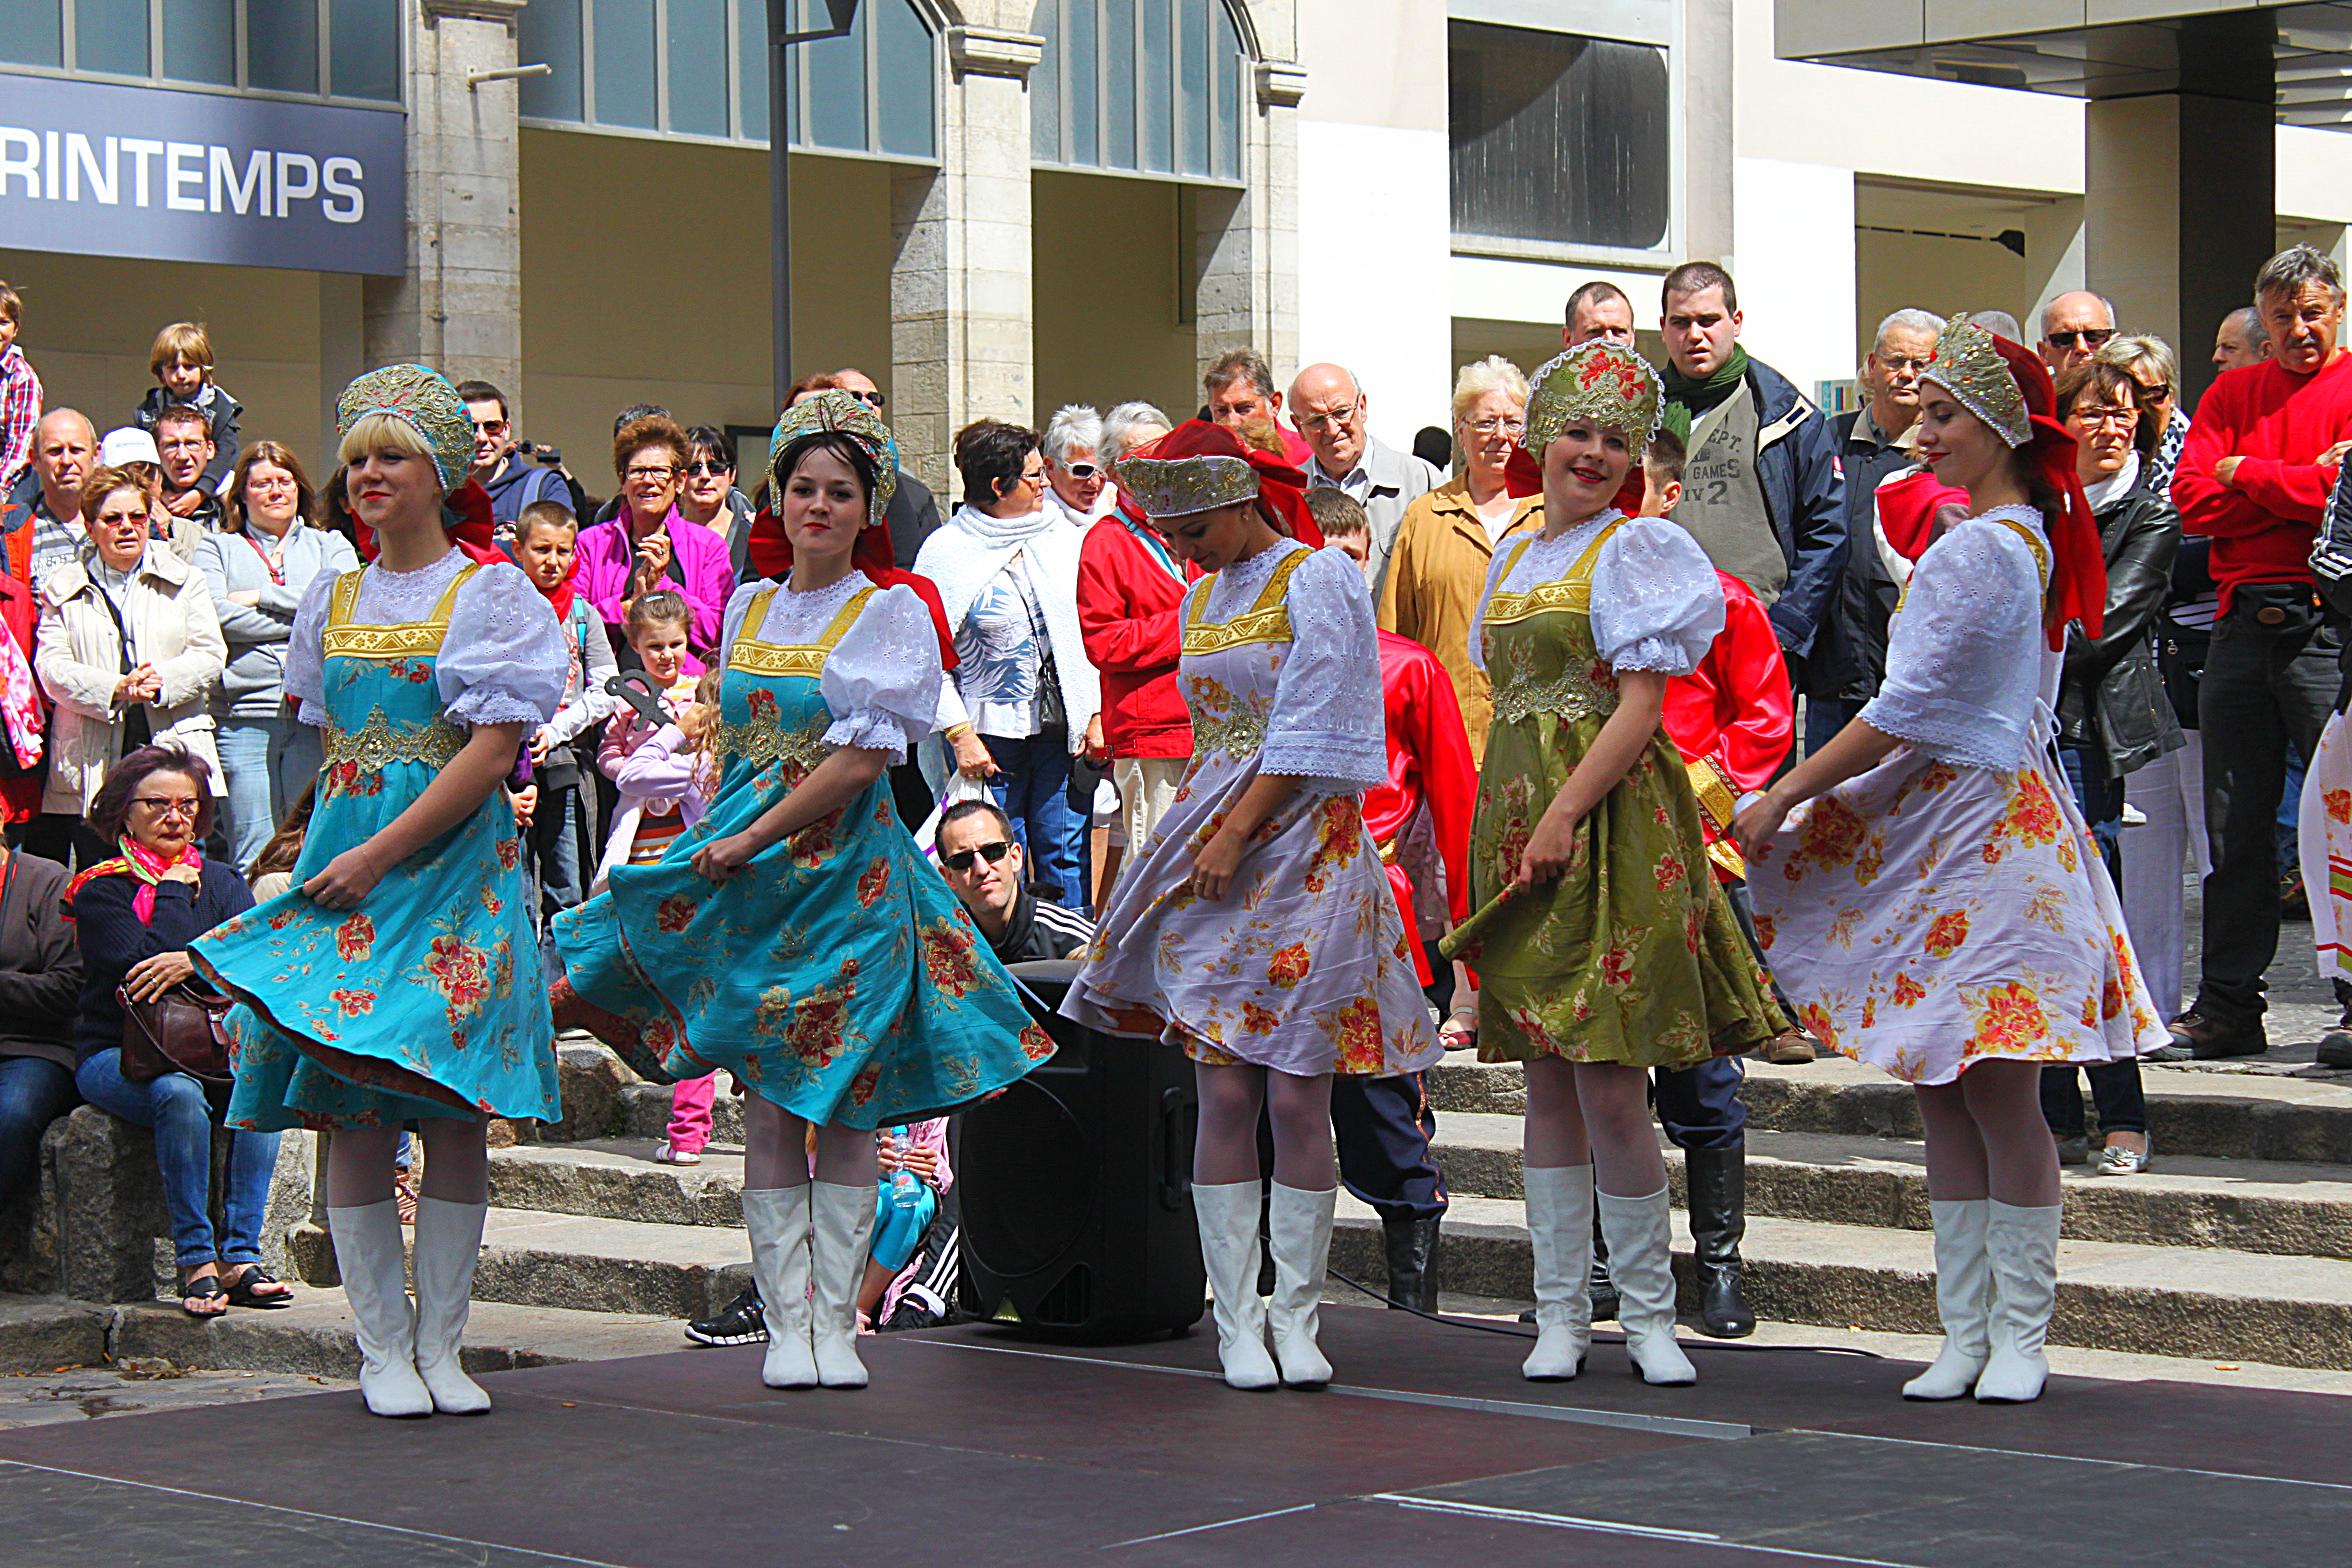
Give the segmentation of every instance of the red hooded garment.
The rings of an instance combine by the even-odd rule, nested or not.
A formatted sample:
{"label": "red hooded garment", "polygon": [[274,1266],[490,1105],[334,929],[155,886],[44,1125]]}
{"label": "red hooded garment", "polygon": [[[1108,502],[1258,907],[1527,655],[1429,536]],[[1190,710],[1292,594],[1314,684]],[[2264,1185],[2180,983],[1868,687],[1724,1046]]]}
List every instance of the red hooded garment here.
{"label": "red hooded garment", "polygon": [[2100,531],[2076,471],[2077,440],[2056,416],[2054,383],[2035,352],[1994,334],[1993,343],[2022,391],[2031,426],[2031,438],[2023,450],[2043,484],[2059,498],[2059,511],[2045,519],[2052,555],[2050,580],[2045,599],[2045,631],[2052,650],[2064,649],[2069,622],[2080,622],[2090,638],[2102,635],[2106,576]]}
{"label": "red hooded garment", "polygon": [[1411,876],[1398,857],[1401,838],[1419,810],[1426,806],[1443,870],[1452,920],[1458,923],[1469,914],[1468,844],[1477,786],[1477,772],[1452,681],[1442,662],[1423,644],[1383,630],[1378,635],[1386,727],[1387,781],[1363,791],[1362,806],[1366,829],[1375,842],[1404,921],[1419,983],[1427,987],[1432,981],[1419,931]]}
{"label": "red hooded garment", "polygon": [[1763,605],[1739,578],[1717,571],[1727,610],[1724,627],[1691,673],[1668,680],[1664,701],[1663,724],[1683,758],[1698,802],[1709,857],[1720,881],[1743,880],[1746,867],[1727,833],[1740,795],[1766,785],[1789,753],[1793,740],[1793,696],[1781,647]]}
{"label": "red hooded garment", "polygon": [[1257,473],[1260,488],[1257,503],[1260,513],[1276,531],[1318,549],[1325,543],[1305,503],[1306,475],[1280,457],[1247,446],[1229,429],[1198,419],[1185,422],[1155,442],[1129,456],[1167,461],[1198,456],[1238,457],[1248,462]]}

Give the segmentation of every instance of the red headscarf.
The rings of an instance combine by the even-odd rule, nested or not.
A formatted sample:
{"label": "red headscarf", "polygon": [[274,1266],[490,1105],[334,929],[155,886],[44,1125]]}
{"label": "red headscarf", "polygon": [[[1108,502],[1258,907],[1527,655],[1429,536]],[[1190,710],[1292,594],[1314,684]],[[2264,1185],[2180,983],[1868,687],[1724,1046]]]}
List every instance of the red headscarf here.
{"label": "red headscarf", "polygon": [[[508,556],[496,545],[490,497],[480,484],[470,478],[443,498],[444,528],[457,548],[471,559],[484,564],[510,561]],[[353,514],[356,550],[363,561],[374,562],[379,552],[372,529]]]}
{"label": "red headscarf", "polygon": [[[929,613],[938,640],[943,671],[953,672],[959,664],[937,587],[926,577],[896,568],[894,550],[887,522],[879,519],[861,530],[853,548],[852,565],[880,587],[906,585],[922,600]],[[749,565],[758,576],[782,581],[792,571],[792,549],[782,524],[770,507],[762,507],[752,522],[747,551]]]}
{"label": "red headscarf", "polygon": [[1256,471],[1259,481],[1258,510],[1272,528],[1313,548],[1321,548],[1325,542],[1305,503],[1306,478],[1303,472],[1289,464],[1286,458],[1251,447],[1227,428],[1197,418],[1183,423],[1163,437],[1128,456],[1168,461],[1203,456],[1242,457]]}
{"label": "red headscarf", "polygon": [[2106,576],[2100,531],[2076,471],[2077,439],[2056,416],[2054,384],[2046,368],[2033,351],[1993,333],[1992,341],[2023,394],[2033,434],[2023,451],[2038,477],[2058,498],[2058,510],[2045,520],[2052,552],[2051,576],[2045,609],[2045,630],[2052,650],[2063,649],[2069,622],[2078,621],[2094,639],[2102,634]]}

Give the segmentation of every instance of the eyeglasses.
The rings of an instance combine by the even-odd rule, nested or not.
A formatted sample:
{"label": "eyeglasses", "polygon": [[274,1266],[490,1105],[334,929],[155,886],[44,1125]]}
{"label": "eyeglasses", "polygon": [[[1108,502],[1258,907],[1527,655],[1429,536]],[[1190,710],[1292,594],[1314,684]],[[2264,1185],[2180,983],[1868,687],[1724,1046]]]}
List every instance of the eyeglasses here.
{"label": "eyeglasses", "polygon": [[197,816],[200,808],[197,800],[191,798],[135,797],[133,803],[162,818],[184,817],[192,820]]}
{"label": "eyeglasses", "polygon": [[1096,464],[1085,462],[1076,462],[1061,465],[1066,473],[1075,479],[1082,481],[1093,479],[1103,472]]}
{"label": "eyeglasses", "polygon": [[1467,427],[1470,432],[1481,437],[1491,436],[1499,432],[1515,437],[1523,434],[1526,428],[1523,420],[1513,418],[1487,417],[1470,422]]}
{"label": "eyeglasses", "polygon": [[879,388],[867,390],[852,390],[848,394],[876,410],[880,410],[886,405],[887,397]]}
{"label": "eyeglasses", "polygon": [[985,843],[966,850],[940,856],[942,866],[959,874],[969,874],[973,869],[976,857],[984,857],[988,864],[995,865],[1002,861],[1011,848],[1010,842],[1000,840]]}
{"label": "eyeglasses", "polygon": [[476,433],[495,437],[504,435],[510,427],[509,421],[502,419],[495,420],[478,420],[473,422]]}
{"label": "eyeglasses", "polygon": [[734,465],[719,459],[698,459],[687,464],[682,472],[690,476],[721,476],[734,471]]}
{"label": "eyeglasses", "polygon": [[1359,405],[1347,405],[1324,413],[1300,415],[1298,425],[1303,429],[1322,429],[1334,425],[1345,426],[1351,424],[1359,411]]}
{"label": "eyeglasses", "polygon": [[2071,411],[2069,417],[2089,428],[2103,425],[2126,429],[2136,426],[2140,411],[2134,407],[2116,406],[2101,407],[2077,405]]}
{"label": "eyeglasses", "polygon": [[2095,349],[2104,344],[2116,335],[2116,328],[2054,331],[2045,334],[2047,341],[2059,349],[2070,351],[2076,347],[2078,340],[2085,349]]}
{"label": "eyeglasses", "polygon": [[680,471],[673,465],[633,465],[625,470],[624,477],[627,482],[663,482],[673,477]]}
{"label": "eyeglasses", "polygon": [[1881,370],[1890,373],[1908,372],[1915,375],[1923,371],[1933,363],[1932,356],[1923,357],[1889,356],[1876,356],[1876,363]]}

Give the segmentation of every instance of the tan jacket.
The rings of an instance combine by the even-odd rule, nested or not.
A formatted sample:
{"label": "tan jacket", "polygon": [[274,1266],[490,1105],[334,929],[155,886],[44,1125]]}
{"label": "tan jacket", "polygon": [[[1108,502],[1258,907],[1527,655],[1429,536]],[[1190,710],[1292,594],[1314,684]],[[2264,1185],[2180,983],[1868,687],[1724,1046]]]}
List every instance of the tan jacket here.
{"label": "tan jacket", "polygon": [[[50,771],[42,810],[82,816],[122,751],[125,712],[112,701],[122,670],[121,643],[114,617],[80,559],[55,566],[42,580],[34,671],[53,704]],[[225,667],[226,647],[205,577],[161,542],[151,543],[130,580],[123,617],[135,645],[132,662],[152,664],[161,678],[161,695],[147,710],[153,739],[176,742],[211,765],[213,794],[224,789],[207,696]]]}
{"label": "tan jacket", "polygon": [[[1485,525],[1470,502],[1467,478],[1459,477],[1412,502],[1401,521],[1377,612],[1379,627],[1423,644],[1436,654],[1453,680],[1474,758],[1482,758],[1493,709],[1487,676],[1471,662],[1468,636],[1494,553]],[[1543,499],[1536,496],[1522,498],[1506,538],[1543,527]]]}

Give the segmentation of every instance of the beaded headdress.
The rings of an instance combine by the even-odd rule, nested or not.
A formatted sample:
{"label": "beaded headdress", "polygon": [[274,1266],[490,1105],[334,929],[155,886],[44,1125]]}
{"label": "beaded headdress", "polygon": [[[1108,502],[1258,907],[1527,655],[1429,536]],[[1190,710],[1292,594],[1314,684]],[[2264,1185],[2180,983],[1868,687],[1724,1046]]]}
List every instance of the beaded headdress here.
{"label": "beaded headdress", "polygon": [[1920,372],[1920,379],[1941,386],[2013,449],[2027,445],[2034,433],[2023,390],[1998,347],[1994,333],[1972,322],[1955,317],[1939,338],[1936,354],[1928,367]]}
{"label": "beaded headdress", "polygon": [[793,442],[813,434],[829,432],[847,436],[868,454],[875,469],[874,491],[869,504],[869,524],[882,521],[894,495],[900,463],[898,450],[889,428],[867,403],[844,390],[827,388],[808,397],[782,412],[771,433],[769,481],[772,495],[781,495],[788,476],[777,471],[777,466]]}
{"label": "beaded headdress", "polygon": [[1260,495],[1259,471],[1244,457],[1205,454],[1174,458],[1128,457],[1113,466],[1121,487],[1140,504],[1150,518],[1169,518],[1197,513],[1253,499]]}
{"label": "beaded headdress", "polygon": [[361,420],[371,415],[386,415],[411,426],[427,445],[444,493],[464,484],[474,460],[475,432],[468,410],[453,384],[440,373],[422,365],[401,362],[371,371],[350,382],[337,399],[338,436],[347,436]]}
{"label": "beaded headdress", "polygon": [[1572,348],[1541,367],[1532,378],[1522,445],[1538,458],[1569,424],[1587,422],[1623,433],[1637,449],[1645,447],[1658,428],[1662,407],[1662,388],[1657,372],[1637,352],[1613,343],[1594,341]]}

